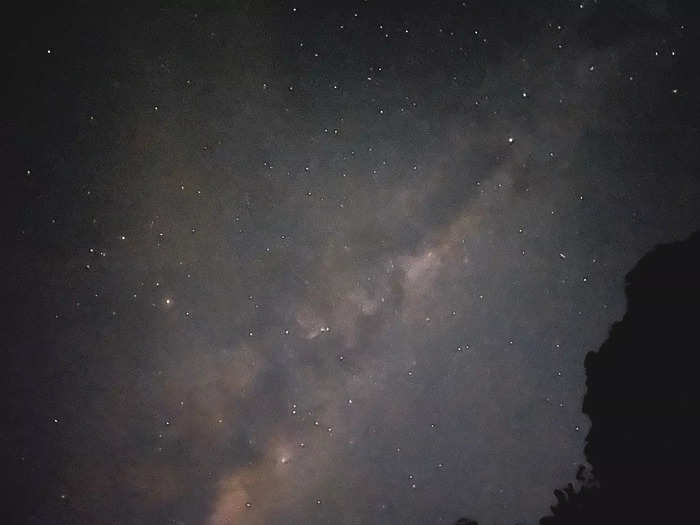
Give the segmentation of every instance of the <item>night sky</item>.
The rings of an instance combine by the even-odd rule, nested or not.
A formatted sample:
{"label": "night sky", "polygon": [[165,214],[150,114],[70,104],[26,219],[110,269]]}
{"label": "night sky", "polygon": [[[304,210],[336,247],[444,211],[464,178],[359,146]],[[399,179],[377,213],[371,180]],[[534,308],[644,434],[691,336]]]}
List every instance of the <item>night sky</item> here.
{"label": "night sky", "polygon": [[486,524],[536,523],[554,501],[553,490],[575,479],[590,421],[580,410],[585,388],[584,355],[599,346],[625,310],[624,275],[655,244],[683,239],[700,227],[698,16],[679,2],[598,0],[534,2],[467,1],[402,3],[357,0],[353,3],[179,2],[175,8],[34,8],[4,21],[5,91],[2,130],[3,183],[2,390],[4,413],[0,446],[11,487],[5,493],[9,524],[449,524],[466,515]]}

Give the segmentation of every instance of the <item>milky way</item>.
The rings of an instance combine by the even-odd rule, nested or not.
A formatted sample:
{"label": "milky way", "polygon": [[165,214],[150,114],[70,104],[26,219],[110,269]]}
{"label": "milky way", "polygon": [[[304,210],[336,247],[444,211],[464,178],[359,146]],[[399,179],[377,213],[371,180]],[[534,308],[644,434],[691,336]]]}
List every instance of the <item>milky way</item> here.
{"label": "milky way", "polygon": [[44,13],[26,20],[28,30],[13,43],[15,108],[3,129],[10,160],[12,238],[6,299],[8,430],[3,433],[5,458],[16,481],[18,521],[36,523],[318,524],[451,523],[464,514],[490,524],[533,523],[548,510],[554,489],[575,478],[589,421],[580,411],[585,382],[582,357],[605,340],[609,326],[624,313],[623,277],[636,260],[657,243],[680,239],[698,227],[697,137],[694,60],[683,11],[662,3],[560,2],[556,8],[454,1],[418,9],[358,2],[343,8],[283,4],[264,6]]}

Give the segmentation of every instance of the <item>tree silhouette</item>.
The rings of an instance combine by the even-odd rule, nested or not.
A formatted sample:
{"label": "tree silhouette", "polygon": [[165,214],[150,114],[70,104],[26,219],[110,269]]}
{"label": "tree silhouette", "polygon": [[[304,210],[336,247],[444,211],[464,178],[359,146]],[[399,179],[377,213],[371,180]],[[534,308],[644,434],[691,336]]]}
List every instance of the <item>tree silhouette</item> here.
{"label": "tree silhouette", "polygon": [[585,450],[596,485],[584,485],[577,493],[571,485],[555,492],[558,502],[552,509],[553,515],[540,520],[540,525],[556,525],[590,523],[669,523],[685,521],[700,512],[694,497],[699,461],[700,434],[697,429],[700,404],[698,374],[700,362],[700,231],[686,241],[659,246],[640,260],[626,278],[627,312],[621,321],[613,325],[608,338],[597,352],[586,355],[587,390],[582,408],[592,421]]}
{"label": "tree silhouette", "polygon": [[[697,475],[700,470],[700,434],[698,422],[700,407],[700,232],[696,232],[688,240],[659,246],[642,258],[626,277],[627,312],[621,321],[613,324],[608,338],[597,352],[589,352],[585,359],[587,391],[583,403],[583,411],[591,419],[591,427],[586,439],[585,455],[593,470],[588,477],[583,466],[577,474],[578,490],[572,485],[553,491],[558,502],[551,509],[552,515],[540,519],[540,525],[659,524],[696,522],[700,513],[700,505],[696,500]],[[477,524],[470,520],[460,520],[454,525]]]}

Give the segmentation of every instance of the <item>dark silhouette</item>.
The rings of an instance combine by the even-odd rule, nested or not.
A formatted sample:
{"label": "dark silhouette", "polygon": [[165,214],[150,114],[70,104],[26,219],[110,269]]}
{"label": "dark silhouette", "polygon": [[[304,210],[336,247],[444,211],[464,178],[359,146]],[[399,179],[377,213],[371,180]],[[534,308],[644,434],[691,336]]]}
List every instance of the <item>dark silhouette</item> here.
{"label": "dark silhouette", "polygon": [[592,421],[585,452],[592,469],[594,483],[585,483],[577,493],[572,486],[554,492],[559,502],[552,508],[553,516],[542,518],[541,525],[555,525],[593,523],[678,523],[698,519],[698,506],[694,499],[699,462],[700,434],[696,426],[700,411],[698,379],[700,323],[700,231],[686,241],[659,246],[643,258],[626,277],[627,312],[621,321],[613,325],[608,338],[597,352],[586,355],[587,390],[582,409]]}
{"label": "dark silhouette", "polygon": [[585,455],[593,470],[588,474],[582,466],[577,475],[578,489],[572,484],[554,492],[558,503],[552,507],[552,515],[540,519],[540,525],[627,524],[657,524],[697,522],[700,506],[695,499],[698,474],[700,470],[700,434],[698,422],[700,414],[700,271],[700,232],[696,232],[688,240],[659,246],[640,260],[626,278],[627,311],[623,319],[613,325],[608,338],[597,352],[586,355],[587,390],[582,411],[591,419],[591,428],[586,439]]}

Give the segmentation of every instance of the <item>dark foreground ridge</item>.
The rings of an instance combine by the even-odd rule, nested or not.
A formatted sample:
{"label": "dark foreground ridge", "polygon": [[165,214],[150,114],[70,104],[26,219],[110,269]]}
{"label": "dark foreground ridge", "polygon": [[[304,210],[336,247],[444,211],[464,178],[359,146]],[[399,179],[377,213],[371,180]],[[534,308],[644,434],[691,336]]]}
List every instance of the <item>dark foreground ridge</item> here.
{"label": "dark foreground ridge", "polygon": [[[619,524],[662,524],[695,522],[700,512],[696,489],[700,462],[700,435],[698,421],[700,414],[700,381],[698,377],[700,359],[700,232],[696,232],[688,240],[659,246],[642,258],[626,278],[627,311],[623,319],[612,326],[609,337],[597,352],[586,355],[587,390],[582,411],[591,419],[591,428],[586,440],[585,455],[592,468],[590,479],[578,472],[579,489],[570,484],[564,489],[554,491],[558,501],[552,508],[552,515],[540,519],[540,525]],[[474,521],[463,519],[456,523],[475,525]]]}

